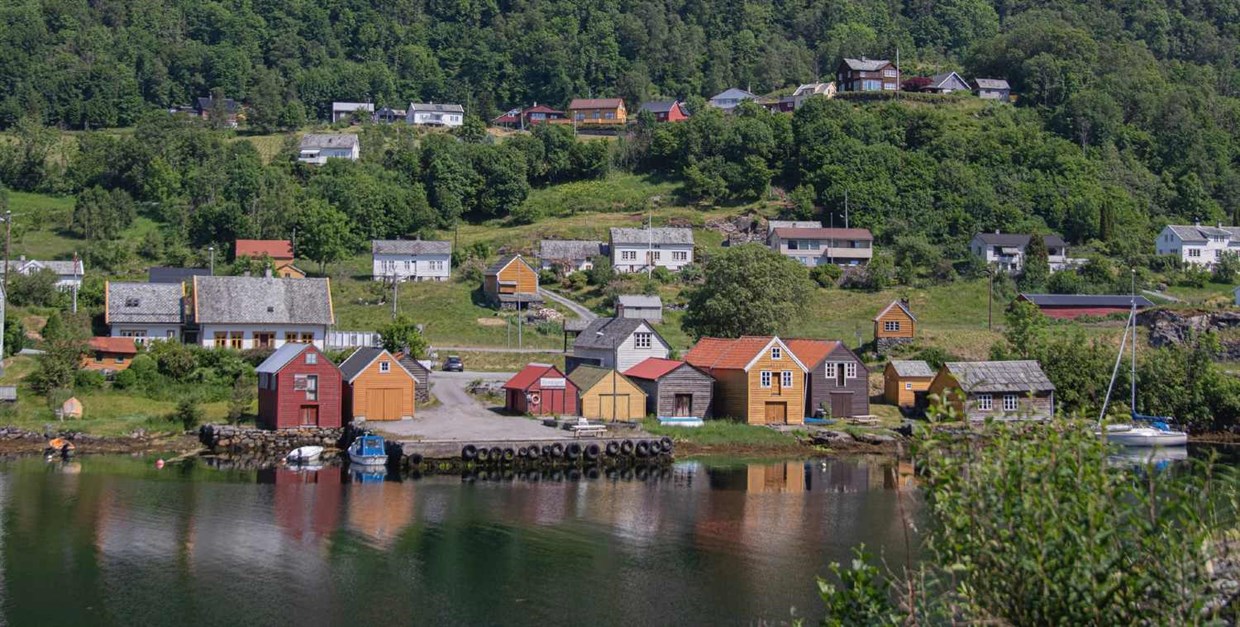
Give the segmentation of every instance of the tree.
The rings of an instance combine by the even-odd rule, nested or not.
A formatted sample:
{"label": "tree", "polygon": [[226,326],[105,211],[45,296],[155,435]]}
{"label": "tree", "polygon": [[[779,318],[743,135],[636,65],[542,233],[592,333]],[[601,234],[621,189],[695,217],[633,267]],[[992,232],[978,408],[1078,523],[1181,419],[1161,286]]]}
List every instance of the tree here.
{"label": "tree", "polygon": [[50,306],[61,296],[57,288],[58,277],[54,271],[45,268],[28,274],[14,273],[8,279],[9,291],[8,298],[9,304],[17,306]]}
{"label": "tree", "polygon": [[24,326],[21,320],[17,318],[10,317],[5,319],[4,330],[4,353],[3,357],[8,357],[19,353],[26,345],[27,340]]}
{"label": "tree", "polygon": [[1047,247],[1041,235],[1033,234],[1026,249],[1022,274],[1020,282],[1022,290],[1032,292],[1039,292],[1044,289],[1050,272]]}
{"label": "tree", "polygon": [[338,261],[348,255],[353,245],[353,237],[349,220],[346,215],[319,199],[308,203],[299,216],[298,223],[298,253],[319,264],[321,271],[325,273],[328,264]]}
{"label": "tree", "polygon": [[469,115],[465,117],[461,126],[455,130],[455,133],[463,142],[476,144],[484,142],[487,138],[486,124],[482,119],[475,115]]}
{"label": "tree", "polygon": [[1047,325],[1046,317],[1036,305],[1026,300],[1014,300],[1006,312],[1006,326],[1004,330],[1004,336],[1012,353],[1021,359],[1031,359],[1036,355],[1037,345],[1044,333]]}
{"label": "tree", "polygon": [[411,318],[401,315],[378,330],[383,347],[390,352],[406,351],[415,358],[424,357],[429,344]]}
{"label": "tree", "polygon": [[748,244],[727,249],[706,262],[705,282],[690,293],[688,307],[682,325],[686,332],[696,338],[707,336],[736,337],[743,335],[771,335],[787,329],[800,320],[813,293],[814,287],[804,266],[759,244]]}
{"label": "tree", "polygon": [[44,336],[43,353],[37,356],[35,369],[27,379],[32,389],[37,393],[47,395],[56,390],[72,388],[82,357],[86,353],[85,333],[75,324],[64,323],[58,314],[53,313],[43,331]]}
{"label": "tree", "polygon": [[242,375],[235,378],[228,404],[228,418],[230,423],[238,424],[245,413],[249,411],[256,395],[255,381],[250,377]]}
{"label": "tree", "polygon": [[132,223],[136,216],[135,204],[129,194],[123,189],[114,189],[109,192],[98,186],[94,186],[82,192],[76,199],[73,214],[73,228],[86,239],[91,240],[115,238]]}

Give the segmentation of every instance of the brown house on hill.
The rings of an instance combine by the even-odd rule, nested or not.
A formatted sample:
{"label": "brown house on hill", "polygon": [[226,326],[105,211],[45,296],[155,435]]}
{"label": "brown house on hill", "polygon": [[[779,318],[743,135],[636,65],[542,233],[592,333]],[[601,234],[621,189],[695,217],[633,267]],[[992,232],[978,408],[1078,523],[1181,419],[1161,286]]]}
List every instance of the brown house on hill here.
{"label": "brown house on hill", "polygon": [[484,276],[483,293],[492,304],[504,309],[520,309],[539,306],[543,302],[539,292],[539,277],[537,271],[519,255],[506,255],[486,269]]}
{"label": "brown house on hill", "polygon": [[383,348],[371,347],[360,347],[339,365],[343,380],[343,410],[345,418],[372,421],[390,421],[414,418],[416,379],[399,360]]}
{"label": "brown house on hill", "polygon": [[[623,100],[619,98],[596,98],[592,99],[573,99],[570,103],[568,109],[568,120],[562,120],[579,126],[595,125],[602,126],[624,125],[627,121],[627,114]],[[551,120],[556,123],[563,122],[560,120]]]}
{"label": "brown house on hill", "polygon": [[869,372],[864,363],[840,341],[804,339],[790,339],[785,342],[808,370],[805,389],[806,401],[805,416],[812,417],[827,415],[838,418],[862,416],[870,414],[868,381]]}
{"label": "brown house on hill", "polygon": [[910,311],[907,300],[899,299],[891,303],[874,318],[874,336],[877,349],[882,352],[896,346],[911,343],[915,338],[917,318]]}
{"label": "brown house on hill", "polygon": [[861,59],[843,58],[837,68],[836,77],[839,92],[888,92],[893,93],[899,90],[900,83],[900,71],[888,60],[867,59],[864,55]]}
{"label": "brown house on hill", "polygon": [[884,398],[888,403],[905,409],[923,406],[923,399],[935,375],[934,371],[927,362],[919,360],[892,360],[886,366],[884,372]]}
{"label": "brown house on hill", "polygon": [[294,255],[292,245],[289,240],[260,240],[238,239],[235,243],[235,259],[250,258],[257,260],[266,257],[271,259],[273,263],[273,274],[282,278],[305,278],[305,273],[294,265]]}
{"label": "brown house on hill", "polygon": [[81,363],[81,369],[101,371],[107,373],[117,372],[127,369],[138,352],[134,337],[94,337],[89,340],[88,350]]}

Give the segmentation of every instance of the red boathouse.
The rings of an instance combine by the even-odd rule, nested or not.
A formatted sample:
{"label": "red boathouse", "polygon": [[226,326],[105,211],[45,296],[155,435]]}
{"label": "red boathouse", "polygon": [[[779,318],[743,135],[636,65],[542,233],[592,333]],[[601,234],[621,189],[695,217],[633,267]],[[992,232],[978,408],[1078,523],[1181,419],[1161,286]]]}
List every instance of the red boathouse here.
{"label": "red boathouse", "polygon": [[[1017,299],[1033,303],[1048,317],[1060,319],[1073,319],[1085,316],[1103,317],[1118,313],[1127,313],[1132,306],[1135,297],[1127,295],[1073,295],[1051,294],[1021,294]],[[1135,301],[1138,311],[1154,306],[1152,302],[1141,296],[1136,296]]]}
{"label": "red boathouse", "polygon": [[341,428],[342,375],[335,365],[312,344],[288,343],[282,346],[258,366],[258,427],[268,429],[282,429],[309,426],[329,428]]}
{"label": "red boathouse", "polygon": [[504,384],[505,398],[505,406],[508,411],[520,414],[573,416],[579,414],[577,402],[578,388],[557,368],[551,364],[531,363]]}

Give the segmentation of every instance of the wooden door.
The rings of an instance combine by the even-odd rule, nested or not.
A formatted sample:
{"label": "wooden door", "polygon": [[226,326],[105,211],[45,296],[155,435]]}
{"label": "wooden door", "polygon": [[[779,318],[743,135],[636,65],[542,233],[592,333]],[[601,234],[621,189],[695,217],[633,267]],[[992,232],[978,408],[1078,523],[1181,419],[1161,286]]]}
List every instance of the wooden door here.
{"label": "wooden door", "polygon": [[831,393],[830,398],[830,402],[831,412],[833,417],[848,417],[852,416],[852,393]]}
{"label": "wooden door", "polygon": [[383,420],[397,420],[401,419],[400,410],[401,390],[397,388],[384,389]]}
{"label": "wooden door", "polygon": [[768,402],[765,406],[765,424],[781,424],[786,423],[787,404],[782,402]]}
{"label": "wooden door", "polygon": [[617,394],[615,395],[605,394],[600,396],[600,414],[604,420],[627,420],[631,419],[629,408],[629,394]]}
{"label": "wooden door", "polygon": [[692,394],[675,394],[673,416],[678,417],[683,417],[692,416]]}
{"label": "wooden door", "polygon": [[302,406],[300,411],[301,425],[306,426],[318,426],[318,419],[319,409],[317,405],[308,405],[306,406]]}

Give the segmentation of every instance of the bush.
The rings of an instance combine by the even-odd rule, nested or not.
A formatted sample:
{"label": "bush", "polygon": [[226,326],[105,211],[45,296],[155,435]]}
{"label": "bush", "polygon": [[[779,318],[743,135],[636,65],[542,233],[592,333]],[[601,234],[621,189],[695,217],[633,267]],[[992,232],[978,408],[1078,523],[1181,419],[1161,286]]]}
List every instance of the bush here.
{"label": "bush", "polygon": [[679,274],[680,281],[684,284],[695,284],[701,282],[704,278],[704,273],[700,264],[692,263],[682,267]]}
{"label": "bush", "polygon": [[617,274],[614,269],[609,258],[605,256],[597,256],[592,259],[592,268],[587,271],[588,283],[593,286],[603,286],[609,284]]}
{"label": "bush", "polygon": [[191,396],[185,396],[179,400],[173,413],[168,417],[169,421],[175,423],[179,422],[186,431],[193,429],[203,421],[204,413],[198,403],[197,399]]}
{"label": "bush", "polygon": [[586,272],[577,271],[569,274],[563,279],[562,284],[568,289],[576,291],[585,288],[588,283],[588,278]]}
{"label": "bush", "polygon": [[675,281],[675,276],[667,267],[659,266],[654,268],[650,276],[656,281],[661,284],[669,284]]}
{"label": "bush", "polygon": [[810,278],[816,282],[821,288],[829,288],[835,286],[843,274],[843,270],[840,267],[833,264],[823,264],[814,267],[809,272]]}
{"label": "bush", "polygon": [[102,388],[106,382],[106,377],[102,372],[94,370],[83,370],[77,371],[74,377],[74,390],[96,390]]}
{"label": "bush", "polygon": [[539,280],[541,285],[554,285],[560,281],[560,277],[557,271],[553,269],[544,269],[539,272]]}

